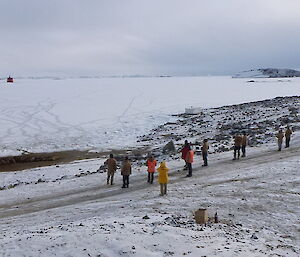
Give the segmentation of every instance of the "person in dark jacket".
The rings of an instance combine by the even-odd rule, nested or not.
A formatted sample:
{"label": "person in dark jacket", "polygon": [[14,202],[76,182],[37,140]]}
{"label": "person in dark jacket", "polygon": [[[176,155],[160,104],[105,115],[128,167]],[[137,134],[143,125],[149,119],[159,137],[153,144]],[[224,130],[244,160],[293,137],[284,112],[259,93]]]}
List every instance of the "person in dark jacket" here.
{"label": "person in dark jacket", "polygon": [[131,173],[131,164],[128,158],[129,157],[126,157],[121,170],[121,174],[123,177],[123,184],[122,188],[128,188],[129,186],[129,177]]}
{"label": "person in dark jacket", "polygon": [[288,125],[287,128],[285,132],[285,140],[286,138],[285,142],[286,144],[285,143],[285,148],[288,148],[290,144],[291,134],[292,136],[292,131]]}
{"label": "person in dark jacket", "polygon": [[113,154],[110,154],[110,158],[105,161],[104,164],[107,165],[107,185],[111,184],[112,185],[113,185],[114,173],[115,173],[117,169],[117,165],[116,158],[115,160]]}
{"label": "person in dark jacket", "polygon": [[203,142],[201,149],[202,153],[202,155],[204,163],[202,166],[208,166],[208,161],[207,159],[209,146],[208,141],[208,139],[204,139]]}
{"label": "person in dark jacket", "polygon": [[278,151],[281,151],[282,147],[283,140],[284,136],[283,130],[281,129],[278,130],[280,131],[276,134],[278,145]]}
{"label": "person in dark jacket", "polygon": [[242,142],[241,142],[242,144],[242,148],[241,146],[242,152],[242,157],[246,157],[246,148],[248,141],[248,139],[245,131],[244,130],[242,138]]}
{"label": "person in dark jacket", "polygon": [[240,152],[242,141],[242,136],[240,134],[236,134],[238,135],[235,135],[234,140],[234,156],[233,160],[239,159],[240,157]]}

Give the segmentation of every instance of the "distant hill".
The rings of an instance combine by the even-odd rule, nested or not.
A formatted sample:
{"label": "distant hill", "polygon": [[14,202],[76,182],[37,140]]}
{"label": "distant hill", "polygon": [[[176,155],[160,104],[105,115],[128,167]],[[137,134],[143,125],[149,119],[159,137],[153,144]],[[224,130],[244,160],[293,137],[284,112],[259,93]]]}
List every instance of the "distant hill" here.
{"label": "distant hill", "polygon": [[283,69],[267,68],[263,68],[261,69],[255,69],[241,72],[233,76],[233,78],[273,78],[292,77],[300,77],[300,71],[295,70],[291,69]]}

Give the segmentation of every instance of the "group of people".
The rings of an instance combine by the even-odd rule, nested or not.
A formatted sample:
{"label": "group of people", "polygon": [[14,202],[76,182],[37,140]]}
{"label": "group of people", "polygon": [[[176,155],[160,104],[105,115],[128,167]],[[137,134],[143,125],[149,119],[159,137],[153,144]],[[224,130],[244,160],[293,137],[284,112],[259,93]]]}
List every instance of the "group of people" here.
{"label": "group of people", "polygon": [[[240,150],[241,152],[242,150],[242,155],[241,157],[246,157],[246,147],[248,144],[248,139],[245,131],[244,133],[243,131],[242,135],[238,134],[234,136],[234,156],[233,160],[236,160],[240,158]],[[292,136],[292,131],[288,125],[284,133],[283,130],[284,129],[279,129],[278,133],[276,134],[278,145],[278,151],[281,151],[284,137],[285,137],[285,148],[288,148],[290,144],[291,134]]]}
{"label": "group of people", "polygon": [[[104,163],[107,167],[107,185],[114,185],[113,180],[114,182],[114,175],[117,169],[117,162],[112,153],[110,156]],[[121,174],[123,177],[123,184],[122,188],[128,188],[129,186],[129,177],[131,174],[131,164],[128,157],[125,157],[125,159],[122,165],[121,170]]]}
{"label": "group of people", "polygon": [[244,133],[243,131],[242,135],[238,134],[234,136],[234,156],[233,160],[239,159],[240,158],[240,152],[242,149],[242,155],[241,157],[246,157],[246,147],[248,143],[248,139],[245,131]]}
{"label": "group of people", "polygon": [[[193,151],[190,143],[189,143],[186,139],[183,147],[181,150],[181,158],[185,161],[185,165],[184,169],[189,171],[188,172],[187,177],[191,177],[192,175],[192,164],[194,160],[194,151]],[[208,166],[208,159],[207,161],[208,152],[209,148],[208,139],[204,139],[201,148],[201,150],[203,161],[204,162],[202,166]]]}
{"label": "group of people", "polygon": [[[147,170],[148,174],[147,181],[149,184],[153,184],[155,171],[158,170],[158,182],[160,185],[160,190],[161,196],[167,194],[168,174],[169,169],[167,167],[165,161],[161,162],[159,167],[156,169],[157,162],[153,156],[149,156],[146,162]],[[191,177],[193,169],[192,165],[194,161],[194,152],[192,149],[192,145],[186,139],[181,151],[181,157],[185,162],[184,170],[188,170],[186,177]],[[233,137],[234,141],[234,156],[233,160],[236,160],[240,158],[240,152],[242,151],[241,157],[246,157],[246,147],[248,144],[248,140],[246,132],[243,132],[242,135],[237,134]],[[107,165],[107,184],[113,185],[114,175],[117,169],[117,162],[112,153],[110,156],[105,162],[106,167]],[[281,151],[282,147],[283,139],[285,136],[285,147],[288,148],[289,147],[292,131],[288,125],[284,133],[281,128],[276,135],[278,142],[278,151]],[[121,168],[121,174],[123,177],[123,184],[122,188],[129,188],[129,177],[131,174],[131,164],[129,159],[126,156]],[[203,162],[203,167],[208,166],[208,152],[209,148],[208,139],[204,139],[201,146],[201,150]]]}
{"label": "group of people", "polygon": [[[159,174],[158,177],[158,181],[160,185],[161,196],[167,194],[168,173],[168,169],[165,162],[161,162],[159,168],[158,166],[157,170]],[[114,185],[114,176],[116,172],[117,168],[117,162],[112,153],[110,156],[104,163],[107,167],[107,185]],[[121,170],[121,174],[123,178],[123,184],[122,188],[128,188],[129,186],[129,178],[131,174],[131,163],[128,157],[125,157],[125,159],[122,165]],[[149,157],[146,163],[148,172],[148,183],[153,184],[154,178],[154,174],[156,170],[157,162],[154,158],[153,156],[149,156]]]}
{"label": "group of people", "polygon": [[282,150],[282,146],[284,137],[285,137],[285,148],[288,148],[290,144],[291,134],[292,136],[292,131],[288,125],[284,133],[282,129],[280,129],[276,136],[278,141],[278,151],[281,151]]}

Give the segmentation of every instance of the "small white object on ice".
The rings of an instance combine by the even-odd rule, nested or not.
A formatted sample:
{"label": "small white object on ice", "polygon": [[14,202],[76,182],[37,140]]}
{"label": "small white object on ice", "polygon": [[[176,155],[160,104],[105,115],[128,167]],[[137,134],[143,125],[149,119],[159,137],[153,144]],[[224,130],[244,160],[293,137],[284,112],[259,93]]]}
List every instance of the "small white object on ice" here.
{"label": "small white object on ice", "polygon": [[196,114],[201,113],[202,109],[203,108],[197,107],[190,106],[192,107],[188,108],[185,108],[185,114]]}

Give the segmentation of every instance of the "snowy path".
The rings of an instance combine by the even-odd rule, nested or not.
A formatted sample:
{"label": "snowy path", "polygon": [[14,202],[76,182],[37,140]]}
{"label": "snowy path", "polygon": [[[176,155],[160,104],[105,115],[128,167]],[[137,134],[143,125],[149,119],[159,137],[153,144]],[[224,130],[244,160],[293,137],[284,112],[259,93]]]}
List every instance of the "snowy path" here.
{"label": "snowy path", "polygon": [[[131,187],[125,191],[119,187],[121,185],[116,185],[109,187],[106,185],[95,186],[91,188],[83,188],[67,190],[62,193],[53,193],[41,196],[34,196],[26,201],[16,201],[5,205],[1,204],[0,207],[0,218],[10,217],[33,213],[54,208],[55,208],[97,200],[109,201],[111,199],[104,199],[111,197],[126,194],[145,189],[145,176],[137,176],[131,179]],[[203,168],[198,165],[194,166],[194,177],[201,177],[202,182],[201,185],[203,188],[208,186],[239,181],[242,182],[246,178],[234,180],[230,179],[219,180],[213,183],[209,182],[205,182],[208,178],[222,176],[226,177],[226,174],[237,170],[242,173],[243,169],[253,169],[257,166],[275,162],[281,159],[284,160],[300,155],[300,146],[295,146],[287,150],[279,152],[273,150],[250,154],[247,158],[235,161],[223,159],[210,163],[210,167]],[[171,179],[170,184],[180,183],[183,179],[183,173],[172,170],[170,173]],[[251,180],[260,176],[256,174],[255,176],[247,178],[245,180]],[[181,169],[181,166],[174,169],[177,170]],[[157,185],[152,185],[151,187],[157,187]]]}

